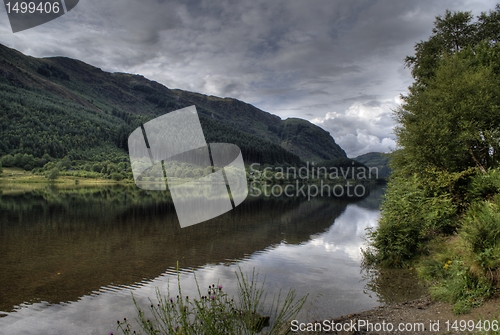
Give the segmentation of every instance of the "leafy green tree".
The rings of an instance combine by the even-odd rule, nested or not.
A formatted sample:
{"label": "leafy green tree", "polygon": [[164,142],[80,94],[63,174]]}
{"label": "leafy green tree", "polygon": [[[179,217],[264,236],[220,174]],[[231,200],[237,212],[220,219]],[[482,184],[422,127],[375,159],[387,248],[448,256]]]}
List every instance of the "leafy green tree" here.
{"label": "leafy green tree", "polygon": [[94,163],[92,167],[92,171],[100,173],[103,169],[103,167],[101,163]]}
{"label": "leafy green tree", "polygon": [[500,157],[500,98],[499,91],[500,77],[497,65],[500,60],[500,48],[496,45],[492,47],[483,44],[475,50],[468,49],[444,58],[436,70],[433,78],[427,82],[426,90],[413,90],[404,100],[404,104],[395,112],[399,125],[396,131],[398,142],[404,153],[403,162],[397,166],[400,170],[410,168],[410,172],[422,172],[429,168],[436,168],[451,172],[459,172],[471,167],[476,167],[483,171],[498,164]]}
{"label": "leafy green tree", "polygon": [[64,169],[66,170],[71,168],[72,164],[71,158],[67,156],[66,156],[59,162],[58,166],[59,164],[60,169]]}
{"label": "leafy green tree", "polygon": [[9,155],[4,156],[1,161],[3,166],[8,167],[13,167],[15,163],[14,158],[11,154],[7,154]]}
{"label": "leafy green tree", "polygon": [[474,48],[482,42],[486,42],[491,45],[496,44],[500,37],[500,5],[497,5],[494,11],[487,13],[483,13],[479,16],[477,21],[473,23],[473,15],[469,12],[452,12],[447,10],[445,15],[436,17],[431,37],[426,41],[421,41],[415,45],[415,55],[406,57],[405,62],[408,67],[412,70],[412,74],[416,82],[414,86],[419,87],[426,84],[427,80],[433,77],[439,61],[446,55],[456,53],[468,47]]}
{"label": "leafy green tree", "polygon": [[500,156],[500,47],[497,43],[500,23],[491,21],[499,16],[500,9],[497,5],[496,11],[482,14],[476,22],[472,22],[473,16],[468,12],[447,12],[444,17],[437,17],[433,34],[428,41],[417,43],[415,56],[405,58],[415,79],[408,95],[403,98],[403,104],[395,112],[397,123],[396,132],[399,149],[393,153],[391,164],[393,172],[382,208],[382,215],[379,227],[371,236],[377,259],[381,263],[393,266],[401,266],[422,250],[425,242],[440,234],[448,234],[456,230],[460,215],[465,212],[470,204],[469,186],[473,178],[499,166]]}

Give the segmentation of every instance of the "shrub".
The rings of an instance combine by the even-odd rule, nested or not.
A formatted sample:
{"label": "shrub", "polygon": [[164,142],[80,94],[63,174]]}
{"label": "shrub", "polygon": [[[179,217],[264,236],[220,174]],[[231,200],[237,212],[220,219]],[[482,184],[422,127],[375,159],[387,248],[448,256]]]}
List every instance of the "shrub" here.
{"label": "shrub", "polygon": [[[453,227],[454,223],[452,219],[455,214],[456,210],[449,193],[440,190],[435,186],[433,191],[429,184],[424,184],[420,178],[413,176],[412,178],[394,177],[389,184],[381,210],[382,216],[376,231],[371,231],[368,236],[371,243],[371,250],[364,251],[366,263],[378,263],[384,266],[401,267],[414,258],[418,253],[424,242]],[[434,192],[434,196],[430,197],[428,192]]]}
{"label": "shrub", "polygon": [[470,201],[487,199],[496,194],[500,193],[500,169],[491,169],[486,173],[482,173],[477,175],[471,179],[470,185],[468,189],[468,196]]}
{"label": "shrub", "polygon": [[111,178],[116,181],[120,181],[124,179],[124,175],[121,173],[114,172],[111,174]]}
{"label": "shrub", "polygon": [[[500,242],[500,209],[496,202],[482,201],[481,202],[473,204],[467,212],[462,221],[462,226],[460,230],[460,235],[469,245],[474,253],[478,254],[494,247]],[[498,195],[496,198],[499,200]]]}
{"label": "shrub", "polygon": [[[491,295],[500,282],[500,195],[495,187],[495,181],[499,175],[492,170],[485,174],[477,176],[472,179],[470,186],[474,193],[476,200],[472,202],[460,221],[461,226],[458,230],[458,235],[435,245],[440,245],[441,252],[434,250],[430,258],[419,262],[419,275],[434,283],[430,290],[433,297],[452,303],[454,312],[458,314],[466,312],[471,308],[480,305],[484,299]],[[487,200],[479,200],[478,195],[485,196],[487,194]]]}
{"label": "shrub", "polygon": [[56,167],[53,168],[47,172],[46,177],[47,178],[52,181],[56,179],[59,175],[60,170]]}
{"label": "shrub", "polygon": [[10,154],[3,156],[2,158],[2,165],[5,167],[14,167],[15,165],[15,161],[14,157]]}

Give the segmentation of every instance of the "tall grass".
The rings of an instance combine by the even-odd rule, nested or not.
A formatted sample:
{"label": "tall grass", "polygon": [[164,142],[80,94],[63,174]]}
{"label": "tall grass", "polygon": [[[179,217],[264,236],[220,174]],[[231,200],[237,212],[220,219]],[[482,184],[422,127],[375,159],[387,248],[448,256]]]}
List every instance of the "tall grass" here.
{"label": "tall grass", "polygon": [[238,285],[237,298],[230,297],[224,290],[222,285],[211,284],[207,290],[202,292],[195,277],[198,294],[197,298],[192,298],[182,293],[179,272],[177,278],[178,295],[174,297],[170,295],[170,286],[166,296],[161,293],[159,289],[156,290],[156,302],[150,299],[150,306],[146,312],[133,296],[133,301],[137,311],[137,322],[140,329],[134,330],[129,320],[118,321],[118,328],[124,335],[139,334],[156,335],[163,334],[208,335],[233,334],[240,335],[264,333],[269,334],[284,334],[288,332],[288,323],[295,318],[305,303],[307,295],[298,299],[294,290],[290,290],[284,295],[280,292],[274,296],[271,305],[267,305],[267,296],[264,290],[264,282],[258,284],[258,274],[254,270],[250,276],[245,275],[240,268],[236,273]]}
{"label": "tall grass", "polygon": [[470,204],[460,219],[456,235],[443,239],[443,242],[435,243],[430,256],[419,262],[420,274],[425,278],[434,283],[429,292],[436,298],[449,302],[453,304],[453,311],[457,314],[468,312],[472,308],[478,306],[486,299],[498,290],[500,282],[500,173],[496,168],[484,174],[477,175],[470,181],[468,197]]}

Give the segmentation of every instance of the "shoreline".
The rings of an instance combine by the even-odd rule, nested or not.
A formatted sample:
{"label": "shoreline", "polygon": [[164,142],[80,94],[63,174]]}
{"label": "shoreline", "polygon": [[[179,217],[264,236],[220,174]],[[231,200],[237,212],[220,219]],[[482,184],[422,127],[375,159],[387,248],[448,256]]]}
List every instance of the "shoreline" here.
{"label": "shoreline", "polygon": [[[479,320],[491,322],[495,320],[500,325],[500,294],[497,293],[478,307],[473,309],[468,313],[460,315],[453,314],[452,305],[444,302],[433,300],[427,295],[421,298],[404,302],[384,305],[368,310],[322,321],[315,321],[311,323],[326,324],[341,324],[345,330],[313,331],[296,331],[291,334],[327,334],[350,335],[362,335],[369,334],[376,335],[411,334],[483,334],[479,329],[472,331],[460,331],[460,321],[465,322],[473,319],[476,325]],[[399,324],[415,329],[420,327],[420,330],[397,331]],[[350,325],[356,325],[355,329],[350,329]],[[390,327],[391,323],[394,331],[389,331]],[[492,334],[485,331],[484,334]],[[452,326],[456,320],[455,327]]]}
{"label": "shoreline", "polygon": [[133,183],[134,182],[125,179],[120,181],[104,178],[86,177],[67,175],[60,175],[55,179],[51,180],[40,174],[35,174],[32,172],[17,168],[3,168],[3,172],[0,176],[0,184],[6,185],[11,184],[19,185],[26,184],[54,185],[58,186],[77,185],[104,185],[127,184]]}

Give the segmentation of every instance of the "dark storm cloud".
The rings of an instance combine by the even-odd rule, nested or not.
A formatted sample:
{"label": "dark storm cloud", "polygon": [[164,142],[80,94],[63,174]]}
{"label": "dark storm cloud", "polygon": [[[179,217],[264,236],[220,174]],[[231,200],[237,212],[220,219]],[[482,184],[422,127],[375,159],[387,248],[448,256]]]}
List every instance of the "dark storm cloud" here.
{"label": "dark storm cloud", "polygon": [[0,42],[34,56],[51,56],[60,55],[77,58],[108,71],[138,73],[171,87],[221,96],[229,96],[243,100],[282,117],[301,117],[311,120],[329,131],[351,156],[371,150],[386,151],[395,145],[394,137],[391,133],[394,122],[390,110],[397,107],[399,94],[404,93],[411,80],[408,69],[404,69],[403,58],[412,53],[415,43],[429,37],[436,14],[443,14],[447,10],[474,10],[474,14],[494,8],[496,1],[434,1],[430,0],[414,1],[381,0],[325,1],[258,0],[254,1],[175,1],[133,0],[109,1],[82,0],[72,11],[60,18],[36,28],[13,34],[6,19],[0,26]]}

